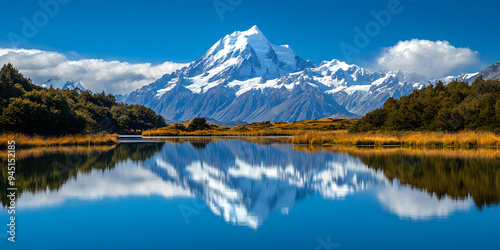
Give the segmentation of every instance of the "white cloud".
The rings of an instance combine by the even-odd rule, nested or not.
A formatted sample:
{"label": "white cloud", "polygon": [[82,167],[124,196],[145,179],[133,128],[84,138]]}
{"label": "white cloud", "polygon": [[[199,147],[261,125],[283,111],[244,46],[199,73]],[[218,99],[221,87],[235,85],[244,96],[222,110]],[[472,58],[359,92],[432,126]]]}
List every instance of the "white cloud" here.
{"label": "white cloud", "polygon": [[59,190],[49,190],[39,191],[35,193],[25,192],[19,199],[20,208],[24,209],[39,208],[51,206],[59,206],[72,199],[87,200],[96,200],[108,198],[113,198],[135,196],[150,196],[157,195],[168,199],[179,197],[194,197],[190,190],[186,189],[175,183],[164,180],[145,168],[142,168],[131,161],[118,164],[115,168],[109,171],[93,170],[89,173],[79,173],[77,178],[69,179]]}
{"label": "white cloud", "polygon": [[410,41],[401,41],[392,47],[386,48],[377,59],[377,64],[382,68],[386,70],[399,70],[413,72],[429,77],[441,77],[455,70],[470,66],[478,65],[480,62],[478,58],[478,52],[472,50],[468,48],[457,48],[453,46],[447,41],[434,41],[414,39]]}
{"label": "white cloud", "polygon": [[472,198],[468,198],[461,200],[452,199],[451,197],[447,196],[438,199],[438,197],[430,194],[423,190],[415,189],[408,186],[404,186],[394,185],[380,191],[377,196],[378,200],[387,208],[401,218],[404,218],[414,220],[425,220],[435,218],[442,218],[447,217],[458,211],[469,211],[474,204]]}
{"label": "white cloud", "polygon": [[63,54],[56,52],[28,49],[12,49],[0,48],[0,65],[11,63],[27,77],[31,78],[34,83],[40,84],[52,78],[58,78],[71,81],[78,81],[86,88],[96,92],[104,91],[115,94],[124,94],[134,90],[152,82],[159,78],[166,73],[170,73],[186,65],[186,64],[167,62],[157,65],[152,65],[151,63],[133,64],[125,62],[115,61],[105,61],[101,59],[90,59],[70,60]]}

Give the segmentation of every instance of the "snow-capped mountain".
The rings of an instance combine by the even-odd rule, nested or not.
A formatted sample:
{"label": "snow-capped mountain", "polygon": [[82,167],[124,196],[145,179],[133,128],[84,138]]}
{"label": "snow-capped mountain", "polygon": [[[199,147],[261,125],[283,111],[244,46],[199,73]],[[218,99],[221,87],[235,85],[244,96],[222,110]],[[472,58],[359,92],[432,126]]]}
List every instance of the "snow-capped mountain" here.
{"label": "snow-capped mountain", "polygon": [[43,87],[50,87],[51,85],[55,88],[62,89],[69,89],[73,90],[74,89],[78,89],[82,91],[83,91],[87,90],[82,86],[80,82],[64,80],[59,78],[52,78],[45,82],[40,84],[37,84]]}
{"label": "snow-capped mountain", "polygon": [[306,197],[318,194],[327,199],[341,199],[360,191],[377,186],[386,186],[391,184],[382,172],[368,168],[359,159],[355,159],[344,154],[317,153],[313,154],[303,151],[296,151],[290,146],[262,145],[234,140],[235,141],[214,142],[210,143],[202,150],[197,149],[189,143],[175,144],[165,144],[161,152],[140,165],[168,182],[174,182],[173,186],[180,187],[187,192],[203,199],[209,209],[215,214],[222,217],[226,221],[236,225],[249,227],[256,229],[274,212],[291,210],[298,201]]}
{"label": "snow-capped mountain", "polygon": [[321,118],[333,116],[352,117],[361,116],[370,111],[381,106],[391,96],[397,98],[410,93],[415,89],[423,87],[435,82],[414,73],[404,72],[371,72],[361,67],[336,60],[322,62],[319,66],[301,58],[287,45],[278,46],[271,44],[257,27],[254,26],[248,30],[227,35],[212,46],[202,57],[176,72],[165,75],[156,81],[120,98],[121,101],[146,105],[162,115],[165,119],[173,121],[183,121],[198,117],[204,117],[222,122],[241,121],[247,122],[274,121],[290,121]]}
{"label": "snow-capped mountain", "polygon": [[[226,36],[220,40],[209,49],[203,57],[197,60],[186,68],[181,70],[182,76],[192,77],[192,83],[188,87],[192,92],[196,93],[205,92],[215,84],[223,83],[223,81],[234,82],[235,80],[242,81],[258,77],[268,79],[273,79],[286,74],[302,70],[307,67],[313,67],[313,64],[297,56],[294,51],[290,49],[288,45],[284,45],[278,46],[270,44],[266,38],[255,25],[250,29],[243,32],[238,31]],[[236,81],[233,85],[239,85]]]}
{"label": "snow-capped mountain", "polygon": [[[312,152],[296,150],[291,145],[275,144],[259,144],[238,140],[220,140],[210,141],[193,139],[185,142],[166,143],[146,153],[149,157],[143,160],[124,160],[105,171],[99,168],[77,173],[74,178],[70,178],[57,189],[38,189],[30,192],[26,190],[20,198],[19,203],[23,208],[57,206],[69,200],[90,200],[111,198],[160,196],[166,199],[182,199],[178,206],[179,211],[186,223],[196,219],[193,212],[208,209],[228,223],[258,229],[270,216],[281,212],[284,216],[295,213],[295,205],[311,197],[319,197],[330,200],[347,199],[361,192],[370,193],[389,211],[404,219],[425,220],[434,217],[442,218],[461,210],[469,210],[475,202],[471,196],[461,199],[430,193],[425,189],[399,183],[396,178],[388,178],[383,171],[375,169],[360,158],[347,153],[318,151]],[[112,150],[122,152],[136,144],[122,143]],[[202,202],[184,202],[195,197],[202,199]],[[400,159],[402,164],[415,164]],[[401,165],[403,170],[409,166]]]}
{"label": "snow-capped mountain", "polygon": [[496,80],[500,79],[500,62],[497,62],[481,72],[477,75],[482,75],[484,79],[491,79]]}
{"label": "snow-capped mountain", "polygon": [[374,109],[382,106],[387,99],[392,96],[397,98],[410,93],[415,89],[428,85],[430,82],[424,80],[423,77],[416,74],[398,71],[392,72],[371,72],[361,67],[336,60],[326,62],[322,62],[318,67],[308,69],[300,73],[302,78],[308,83],[321,89],[327,94],[331,95],[336,102],[345,108],[350,112],[361,116]]}
{"label": "snow-capped mountain", "polygon": [[448,83],[454,80],[463,81],[465,81],[471,83],[479,76],[481,76],[485,79],[489,79],[496,80],[500,79],[500,62],[497,62],[484,70],[480,72],[476,73],[465,73],[458,76],[450,76],[443,78],[437,80],[439,80],[445,83]]}
{"label": "snow-capped mountain", "polygon": [[471,83],[473,82],[480,73],[479,72],[477,73],[467,73],[461,74],[457,76],[449,76],[438,79],[435,80],[435,82],[441,81],[446,84],[456,80],[459,81],[465,81]]}

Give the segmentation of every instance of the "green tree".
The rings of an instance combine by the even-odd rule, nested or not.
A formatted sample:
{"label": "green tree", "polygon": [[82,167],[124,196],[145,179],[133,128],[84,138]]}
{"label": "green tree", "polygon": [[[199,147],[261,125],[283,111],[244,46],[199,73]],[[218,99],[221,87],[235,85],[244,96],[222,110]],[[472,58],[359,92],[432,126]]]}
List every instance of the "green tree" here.
{"label": "green tree", "polygon": [[480,76],[470,85],[466,82],[453,81],[445,86],[443,82],[438,82],[435,86],[431,85],[420,90],[416,90],[408,96],[404,96],[397,100],[390,98],[385,102],[382,109],[377,109],[367,114],[354,125],[350,130],[352,132],[371,131],[378,130],[398,130],[447,131],[474,130],[492,131],[499,132],[500,120],[498,114],[498,102],[500,99],[500,80],[485,80]]}
{"label": "green tree", "polygon": [[187,129],[189,131],[206,130],[210,129],[210,125],[207,122],[205,118],[194,118],[189,125]]}
{"label": "green tree", "polygon": [[99,93],[93,93],[89,90],[85,91],[75,90],[64,90],[51,88],[43,88],[32,84],[30,80],[23,77],[11,64],[6,64],[0,71],[0,126],[1,132],[15,132],[31,134],[48,135],[77,134],[82,133],[86,134],[104,131],[110,132],[129,133],[166,126],[164,119],[149,108],[139,105],[133,105],[117,103],[114,96],[103,92]]}

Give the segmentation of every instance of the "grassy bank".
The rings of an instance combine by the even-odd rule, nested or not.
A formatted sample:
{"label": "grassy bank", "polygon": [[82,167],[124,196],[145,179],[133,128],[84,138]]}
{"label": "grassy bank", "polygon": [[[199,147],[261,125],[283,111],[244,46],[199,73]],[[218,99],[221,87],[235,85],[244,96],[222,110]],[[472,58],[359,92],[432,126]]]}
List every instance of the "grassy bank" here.
{"label": "grassy bank", "polygon": [[449,148],[441,149],[437,148],[433,149],[414,147],[368,147],[342,146],[335,146],[327,147],[320,145],[297,145],[292,147],[297,151],[318,152],[324,152],[347,153],[352,156],[358,157],[362,156],[371,157],[379,156],[400,155],[415,157],[437,157],[443,159],[475,159],[479,158],[496,159],[500,159],[500,150],[489,148],[480,148],[472,150],[470,149],[455,149]]}
{"label": "grassy bank", "polygon": [[[29,158],[38,158],[47,156],[51,155],[64,154],[77,154],[81,155],[95,153],[102,153],[107,152],[115,148],[118,145],[113,145],[83,146],[40,146],[28,148],[22,150],[16,151],[16,159],[21,160]],[[6,159],[8,155],[8,151],[2,150],[0,153],[0,159]]]}
{"label": "grassy bank", "polygon": [[69,135],[57,137],[30,136],[23,134],[0,134],[0,148],[6,148],[8,144],[8,141],[15,141],[16,148],[24,148],[46,146],[56,146],[79,145],[99,145],[116,144],[118,141],[116,136],[108,134],[102,133],[103,134],[87,135]]}
{"label": "grassy bank", "polygon": [[335,131],[332,132],[303,133],[292,137],[289,143],[296,144],[327,145],[346,145],[369,146],[401,146],[414,147],[437,148],[464,148],[468,149],[473,148],[500,148],[500,136],[489,132],[459,132],[455,133],[435,132],[385,132],[348,133],[345,131]]}
{"label": "grassy bank", "polygon": [[268,122],[254,123],[231,128],[229,127],[221,127],[214,125],[210,125],[210,128],[201,130],[191,131],[188,130],[189,122],[170,125],[159,129],[146,131],[141,134],[144,136],[290,136],[299,134],[305,131],[332,131],[346,129],[354,124],[356,120],[334,119],[325,118],[327,119],[301,121],[289,123],[285,122],[274,123]]}
{"label": "grassy bank", "polygon": [[289,143],[296,144],[319,145],[371,146],[396,146],[405,147],[470,149],[475,148],[489,148],[500,149],[500,135],[490,132],[476,132],[472,131],[454,132],[422,132],[412,131],[400,132],[396,131],[386,132],[371,132],[349,133],[346,131],[358,121],[357,119],[338,119],[324,118],[326,119],[301,121],[289,123],[285,122],[274,123],[268,122],[254,123],[232,128],[206,124],[204,119],[200,122],[202,129],[192,129],[192,121],[170,125],[159,129],[146,131],[141,134],[144,136],[291,136]]}

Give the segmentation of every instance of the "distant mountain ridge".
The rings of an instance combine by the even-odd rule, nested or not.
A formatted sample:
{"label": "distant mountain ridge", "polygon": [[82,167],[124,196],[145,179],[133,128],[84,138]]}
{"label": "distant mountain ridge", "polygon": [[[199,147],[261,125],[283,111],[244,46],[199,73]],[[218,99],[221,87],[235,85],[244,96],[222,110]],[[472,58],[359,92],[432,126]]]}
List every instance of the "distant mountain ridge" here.
{"label": "distant mountain ridge", "polygon": [[55,88],[64,89],[78,89],[82,91],[84,91],[87,89],[83,87],[80,82],[75,81],[71,81],[58,78],[52,78],[41,84],[37,84],[43,87],[50,87],[51,85]]}
{"label": "distant mountain ridge", "polygon": [[429,80],[415,73],[398,71],[382,72],[371,72],[361,67],[336,60],[322,62],[319,66],[298,56],[287,44],[279,46],[271,44],[257,27],[253,27],[246,31],[237,31],[219,40],[202,57],[185,67],[162,77],[154,82],[117,99],[129,103],[134,103],[146,105],[162,115],[166,120],[177,121],[191,120],[195,117],[204,117],[221,122],[230,122],[234,121],[251,122],[271,121],[275,122],[284,121],[290,122],[299,120],[318,119],[329,117],[358,117],[381,106],[390,97],[398,98],[440,80],[447,82],[460,78],[467,79],[472,78],[476,74],[465,74],[458,77],[449,77],[441,79]]}
{"label": "distant mountain ridge", "polygon": [[483,76],[484,79],[491,79],[496,80],[500,79],[500,62],[497,62],[486,69],[479,73],[477,74]]}

